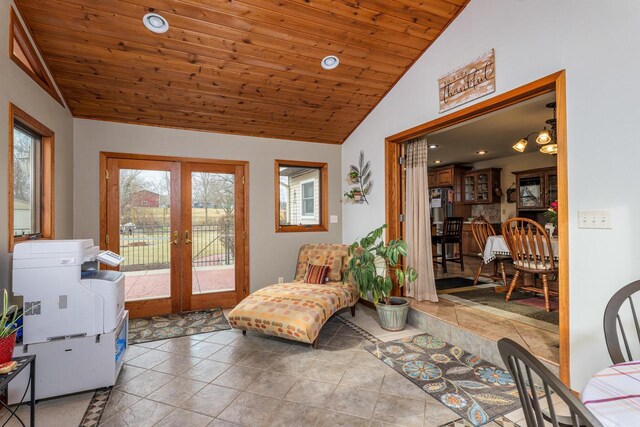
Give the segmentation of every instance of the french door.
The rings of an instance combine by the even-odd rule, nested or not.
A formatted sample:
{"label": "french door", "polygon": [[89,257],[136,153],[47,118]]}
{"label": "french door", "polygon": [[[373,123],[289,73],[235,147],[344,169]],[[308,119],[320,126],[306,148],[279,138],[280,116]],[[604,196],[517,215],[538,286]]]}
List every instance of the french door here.
{"label": "french door", "polygon": [[119,269],[125,274],[125,301],[131,317],[142,317],[210,308],[235,306],[248,292],[248,266],[245,188],[245,175],[246,163],[181,160],[125,155],[103,155],[105,186],[103,208],[104,247],[126,257]]}

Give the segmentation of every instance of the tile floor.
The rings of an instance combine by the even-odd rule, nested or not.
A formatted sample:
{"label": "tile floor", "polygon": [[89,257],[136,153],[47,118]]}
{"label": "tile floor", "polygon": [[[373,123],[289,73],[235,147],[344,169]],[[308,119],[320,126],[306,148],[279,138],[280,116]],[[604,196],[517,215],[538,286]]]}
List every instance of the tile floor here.
{"label": "tile floor", "polygon": [[[126,357],[126,361],[102,419],[103,426],[314,426],[413,426],[438,427],[460,417],[363,349],[369,342],[334,318],[323,328],[318,350],[312,350],[310,346],[254,334],[243,335],[233,330],[153,342],[131,346]],[[37,408],[37,424],[42,427],[77,426],[92,395],[84,394],[41,402]],[[387,333],[376,324],[374,311],[358,305],[356,317],[344,316],[372,334],[386,341],[421,332],[410,327],[399,333]],[[517,411],[507,416],[514,422],[521,421],[521,412]],[[27,407],[20,409],[20,415],[27,416]]]}
{"label": "tile floor", "polygon": [[[482,307],[472,307],[441,298],[438,303],[412,301],[412,308],[434,316],[440,319],[489,339],[496,341],[501,338],[506,337],[518,342],[537,356],[555,364],[559,363],[559,335],[556,328],[550,327],[550,325],[535,325],[525,319],[521,321],[515,320],[516,316],[500,311],[489,311]],[[473,277],[480,260],[475,258],[465,257],[465,271],[461,272],[458,264],[448,263],[448,273],[443,273],[441,267],[436,270],[436,278],[455,277]],[[485,273],[491,271],[492,265],[485,269]]]}

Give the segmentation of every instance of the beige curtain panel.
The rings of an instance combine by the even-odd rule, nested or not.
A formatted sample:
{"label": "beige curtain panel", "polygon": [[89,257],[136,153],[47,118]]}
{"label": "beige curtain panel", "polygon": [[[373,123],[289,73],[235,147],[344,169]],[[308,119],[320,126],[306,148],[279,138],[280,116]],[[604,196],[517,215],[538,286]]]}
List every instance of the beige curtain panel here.
{"label": "beige curtain panel", "polygon": [[406,151],[406,241],[408,245],[408,252],[407,261],[408,265],[416,269],[418,276],[417,280],[408,287],[407,295],[419,301],[425,301],[438,302],[433,264],[431,237],[431,225],[429,201],[428,176],[428,146],[426,136],[407,142]]}

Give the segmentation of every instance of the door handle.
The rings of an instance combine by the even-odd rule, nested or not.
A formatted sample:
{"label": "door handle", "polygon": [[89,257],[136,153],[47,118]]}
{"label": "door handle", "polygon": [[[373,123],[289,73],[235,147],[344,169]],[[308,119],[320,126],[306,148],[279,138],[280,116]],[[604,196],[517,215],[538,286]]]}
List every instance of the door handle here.
{"label": "door handle", "polygon": [[185,230],[185,237],[184,235],[185,240],[185,244],[189,245],[190,244],[192,243],[192,240],[189,239],[189,231],[187,230]]}
{"label": "door handle", "polygon": [[174,234],[174,240],[171,241],[171,242],[174,246],[178,246],[179,242],[179,235],[178,231],[175,231]]}

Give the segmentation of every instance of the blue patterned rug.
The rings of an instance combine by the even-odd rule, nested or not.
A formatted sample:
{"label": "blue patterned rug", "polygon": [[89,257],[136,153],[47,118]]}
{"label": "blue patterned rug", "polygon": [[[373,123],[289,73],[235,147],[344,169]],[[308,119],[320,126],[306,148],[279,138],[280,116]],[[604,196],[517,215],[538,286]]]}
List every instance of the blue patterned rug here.
{"label": "blue patterned rug", "polygon": [[516,386],[509,372],[497,366],[446,342],[441,339],[427,334],[424,334],[365,347],[368,351],[455,412],[476,426],[485,424],[498,417],[511,412],[521,407]]}

